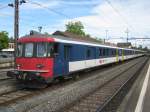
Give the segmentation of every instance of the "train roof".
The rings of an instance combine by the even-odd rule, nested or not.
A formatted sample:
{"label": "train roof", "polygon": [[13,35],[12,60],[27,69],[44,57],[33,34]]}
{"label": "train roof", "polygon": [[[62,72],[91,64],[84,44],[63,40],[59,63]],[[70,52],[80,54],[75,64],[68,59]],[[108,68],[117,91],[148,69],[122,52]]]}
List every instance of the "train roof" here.
{"label": "train roof", "polygon": [[95,42],[90,42],[83,40],[81,40],[73,38],[69,38],[64,36],[56,35],[48,35],[50,36],[46,35],[43,35],[39,34],[41,35],[37,34],[39,35],[27,35],[23,37],[19,38],[18,42],[44,42],[42,41],[47,42],[58,42],[67,43],[74,44],[87,45],[91,46],[104,47],[109,48],[120,49],[131,50],[143,52],[145,51],[140,50],[125,48],[117,47],[113,46],[103,45],[99,43]]}

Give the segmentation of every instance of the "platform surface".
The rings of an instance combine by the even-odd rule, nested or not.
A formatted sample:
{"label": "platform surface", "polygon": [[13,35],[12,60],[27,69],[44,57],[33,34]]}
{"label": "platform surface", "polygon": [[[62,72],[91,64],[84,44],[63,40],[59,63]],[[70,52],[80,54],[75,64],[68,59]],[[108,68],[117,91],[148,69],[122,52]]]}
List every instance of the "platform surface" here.
{"label": "platform surface", "polygon": [[143,67],[143,71],[142,72],[138,78],[135,82],[132,87],[128,93],[125,97],[123,101],[117,111],[118,112],[150,112],[150,59],[149,62],[148,61],[147,66]]}

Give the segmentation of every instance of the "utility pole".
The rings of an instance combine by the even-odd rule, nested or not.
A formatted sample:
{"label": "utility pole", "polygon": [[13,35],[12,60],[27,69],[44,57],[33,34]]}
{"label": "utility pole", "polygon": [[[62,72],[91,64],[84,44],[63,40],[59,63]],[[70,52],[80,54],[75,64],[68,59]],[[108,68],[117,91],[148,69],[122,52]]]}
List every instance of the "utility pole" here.
{"label": "utility pole", "polygon": [[14,3],[11,3],[7,5],[13,8],[14,8],[14,47],[15,45],[14,52],[14,60],[16,63],[17,49],[17,41],[19,37],[19,5],[24,4],[22,3],[26,3],[26,1],[24,0],[14,0]]}
{"label": "utility pole", "polygon": [[105,45],[107,38],[108,40],[107,36],[108,38],[108,31],[110,30],[105,30],[105,35],[106,33],[105,37],[106,36],[104,39],[104,43]]}
{"label": "utility pole", "polygon": [[106,34],[106,39],[108,39],[108,31],[110,30],[105,30]]}
{"label": "utility pole", "polygon": [[127,42],[128,44],[129,36],[129,29],[127,28],[125,32],[127,35]]}
{"label": "utility pole", "polygon": [[15,51],[14,54],[15,52],[14,57],[16,60],[17,48],[17,41],[19,37],[19,0],[15,0],[14,5],[15,9],[14,10],[14,16],[15,14],[14,19],[14,31],[15,45]]}
{"label": "utility pole", "polygon": [[105,45],[106,41],[105,38],[104,38],[103,42]]}

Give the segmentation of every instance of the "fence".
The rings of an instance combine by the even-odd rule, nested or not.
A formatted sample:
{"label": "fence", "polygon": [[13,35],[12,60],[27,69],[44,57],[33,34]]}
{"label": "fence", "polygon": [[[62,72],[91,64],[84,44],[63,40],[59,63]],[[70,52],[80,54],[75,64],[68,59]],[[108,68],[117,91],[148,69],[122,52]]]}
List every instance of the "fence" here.
{"label": "fence", "polygon": [[14,65],[14,58],[0,58],[0,69],[3,68],[13,67]]}

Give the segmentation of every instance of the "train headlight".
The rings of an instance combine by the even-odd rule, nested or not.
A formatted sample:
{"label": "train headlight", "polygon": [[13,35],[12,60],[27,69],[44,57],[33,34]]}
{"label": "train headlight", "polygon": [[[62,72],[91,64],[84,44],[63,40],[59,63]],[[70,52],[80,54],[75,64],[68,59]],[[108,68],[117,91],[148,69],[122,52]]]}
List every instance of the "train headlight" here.
{"label": "train headlight", "polygon": [[17,63],[16,67],[20,67],[22,65],[18,64]]}
{"label": "train headlight", "polygon": [[19,69],[20,69],[21,65],[20,64],[16,64],[16,68]]}

